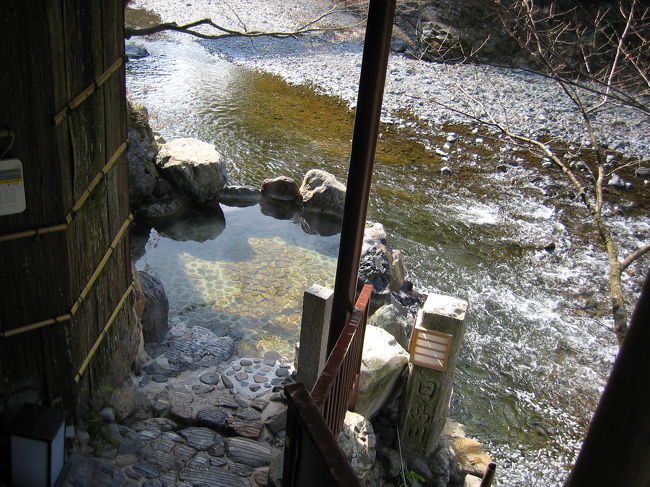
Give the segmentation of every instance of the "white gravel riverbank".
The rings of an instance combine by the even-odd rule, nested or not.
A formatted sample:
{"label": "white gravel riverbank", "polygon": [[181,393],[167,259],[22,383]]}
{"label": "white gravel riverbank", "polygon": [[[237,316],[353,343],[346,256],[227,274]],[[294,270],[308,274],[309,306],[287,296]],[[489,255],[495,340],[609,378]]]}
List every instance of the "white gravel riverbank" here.
{"label": "white gravel riverbank", "polygon": [[[445,65],[414,60],[393,52],[390,57],[384,100],[383,121],[403,124],[396,113],[406,111],[432,126],[446,122],[467,122],[472,120],[440,105],[479,116],[487,110],[501,123],[508,124],[513,131],[527,135],[547,134],[565,141],[583,143],[587,141],[578,112],[555,81],[520,70],[473,64]],[[238,64],[278,75],[290,83],[312,85],[320,92],[338,96],[351,106],[355,105],[362,53],[362,26],[358,25],[358,19],[348,14],[339,13],[328,17],[319,24],[326,27],[355,26],[351,35],[331,31],[297,39],[246,39],[238,38],[214,41],[203,41],[209,49]],[[163,21],[187,22],[207,17],[230,28],[254,30],[279,31],[292,30],[331,9],[331,1],[269,0],[234,0],[230,2],[218,2],[214,0],[194,0],[190,3],[155,0],[138,0],[131,6],[152,10],[160,15]],[[596,118],[599,135],[606,145],[629,156],[650,157],[650,119],[632,110],[611,105]]]}

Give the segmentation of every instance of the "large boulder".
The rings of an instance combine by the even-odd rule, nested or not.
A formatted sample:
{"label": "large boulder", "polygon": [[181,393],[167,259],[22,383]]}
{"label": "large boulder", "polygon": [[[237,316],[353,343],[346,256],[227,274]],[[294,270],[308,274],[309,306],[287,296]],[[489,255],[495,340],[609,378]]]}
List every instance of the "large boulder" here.
{"label": "large boulder", "polygon": [[278,176],[280,177],[266,179],[262,182],[261,191],[264,197],[284,201],[294,201],[300,197],[300,192],[298,186],[293,179],[285,176]]}
{"label": "large boulder", "polygon": [[386,232],[382,224],[377,222],[367,222],[364,231],[364,235],[362,249],[362,263],[364,260],[364,256],[368,260],[365,264],[373,267],[373,261],[378,260],[366,255],[383,254],[382,261],[387,261],[388,265],[383,265],[381,269],[376,269],[380,273],[385,274],[385,278],[389,281],[384,285],[383,281],[380,288],[376,286],[375,293],[381,292],[386,289],[393,291],[400,289],[404,282],[406,277],[406,272],[402,253],[398,250],[392,250],[388,242]]}
{"label": "large boulder", "polygon": [[339,436],[338,443],[345,456],[349,461],[352,468],[357,478],[364,484],[370,475],[376,456],[376,440],[372,425],[368,419],[358,413],[347,411]]}
{"label": "large boulder", "polygon": [[400,304],[391,304],[380,307],[372,316],[369,320],[368,324],[385,330],[390,333],[401,346],[407,351],[408,345],[410,334],[411,325],[408,319],[406,310]]}
{"label": "large boulder", "polygon": [[143,327],[143,334],[145,342],[162,342],[165,338],[169,329],[168,320],[169,303],[162,282],[156,277],[144,271],[140,271],[139,275],[142,285],[145,298],[145,304],[141,319]]}
{"label": "large boulder", "polygon": [[300,195],[302,199],[302,205],[304,210],[323,213],[332,215],[342,217],[344,212],[346,188],[335,176],[325,171],[316,169],[312,169],[306,173],[300,188]]}
{"label": "large boulder", "polygon": [[188,194],[199,202],[205,202],[216,198],[227,182],[227,171],[221,156],[213,145],[191,138],[182,138],[171,141],[160,148],[157,159],[157,164],[167,178],[172,181],[178,189]]}
{"label": "large boulder", "polygon": [[401,346],[389,332],[369,324],[366,328],[359,381],[358,397],[355,411],[370,419],[379,410],[389,397],[402,371],[407,365],[409,356],[405,349]]}
{"label": "large boulder", "polygon": [[156,183],[157,172],[154,165],[154,160],[158,149],[148,119],[148,112],[144,105],[132,103],[129,99],[127,103],[128,137],[128,148],[127,152],[129,187],[129,200],[132,208],[136,208],[142,203],[150,199],[154,190]]}
{"label": "large boulder", "polygon": [[261,192],[258,190],[244,186],[234,185],[226,185],[219,193],[217,197],[220,203],[222,203],[227,206],[242,207],[252,206],[258,203],[262,196]]}

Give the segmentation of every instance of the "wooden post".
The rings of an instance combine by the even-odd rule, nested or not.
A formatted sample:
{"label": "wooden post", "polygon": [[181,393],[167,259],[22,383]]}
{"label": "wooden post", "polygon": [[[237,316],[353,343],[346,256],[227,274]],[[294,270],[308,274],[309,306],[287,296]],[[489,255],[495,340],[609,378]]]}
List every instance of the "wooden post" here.
{"label": "wooden post", "polygon": [[328,288],[315,284],[305,291],[303,301],[303,310],[300,335],[300,347],[298,356],[297,381],[303,383],[310,392],[327,360],[327,342],[331,316],[333,295],[334,291]]}
{"label": "wooden post", "polygon": [[409,376],[402,405],[401,424],[401,440],[408,449],[427,455],[431,453],[435,448],[447,417],[453,382],[453,374],[464,333],[464,321],[467,305],[465,301],[444,295],[430,294],[418,315],[409,346],[410,355]]}

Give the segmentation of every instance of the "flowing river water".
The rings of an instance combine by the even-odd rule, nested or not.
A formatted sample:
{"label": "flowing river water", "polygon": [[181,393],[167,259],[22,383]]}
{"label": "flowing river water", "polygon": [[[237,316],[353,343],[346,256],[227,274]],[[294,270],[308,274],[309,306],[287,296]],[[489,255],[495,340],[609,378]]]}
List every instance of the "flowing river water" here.
{"label": "flowing river water", "polygon": [[[499,486],[560,486],[573,461],[617,351],[607,304],[606,258],[584,209],[573,198],[572,188],[556,181],[554,172],[537,164],[537,159],[480,129],[460,124],[431,130],[411,121],[401,128],[383,125],[378,146],[368,219],[383,222],[393,247],[404,251],[410,279],[420,291],[448,294],[468,300],[467,330],[456,375],[451,417],[467,425],[467,434],[480,440],[498,463]],[[149,108],[153,127],[166,139],[194,137],[214,144],[227,160],[231,182],[257,187],[266,178],[285,174],[299,181],[310,168],[323,168],[345,181],[354,114],[339,99],[315,94],[309,87],[289,85],[276,77],[239,67],[211,53],[200,42],[160,39],[140,42],[152,56],[129,62],[127,72],[129,95]],[[240,339],[239,353],[278,349],[289,355],[297,337],[302,291],[314,282],[332,286],[339,235],[319,235],[304,221],[257,206],[223,209],[225,217],[192,216],[171,230],[140,228],[134,242],[147,243],[136,264],[160,276],[168,291],[172,316]],[[606,213],[626,251],[648,237],[647,195],[640,206],[647,217],[639,219],[638,193],[615,193],[616,203]],[[626,290],[637,292],[648,260],[624,277]],[[448,160],[442,160],[435,148],[442,148],[452,133]],[[440,173],[445,164],[453,170],[451,176]]]}

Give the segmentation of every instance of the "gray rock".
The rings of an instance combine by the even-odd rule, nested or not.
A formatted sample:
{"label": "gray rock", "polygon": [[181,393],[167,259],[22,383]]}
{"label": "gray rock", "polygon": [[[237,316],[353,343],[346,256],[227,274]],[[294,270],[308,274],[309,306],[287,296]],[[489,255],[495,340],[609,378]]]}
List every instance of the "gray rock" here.
{"label": "gray rock", "polygon": [[338,443],[346,457],[348,458],[355,474],[363,484],[369,476],[376,457],[375,446],[376,441],[371,423],[361,415],[354,412],[348,411],[346,414],[343,426],[339,435]]}
{"label": "gray rock", "polygon": [[242,478],[232,472],[216,466],[207,464],[209,465],[193,465],[180,472],[179,478],[190,483],[195,486],[208,487],[248,487],[249,483],[244,481]]}
{"label": "gray rock", "polygon": [[[179,471],[184,465],[183,461],[172,452],[159,449],[155,449],[150,446],[146,446],[140,453],[140,460],[143,464],[160,472]],[[170,450],[174,447],[174,443],[170,442],[171,447]]]}
{"label": "gray rock", "polygon": [[157,469],[144,465],[139,464],[132,467],[132,468],[139,476],[147,479],[151,479],[159,477],[159,472]]}
{"label": "gray rock", "polygon": [[366,328],[359,381],[359,387],[356,411],[369,419],[379,410],[389,397],[402,371],[408,362],[409,356],[402,346],[397,343],[393,336],[383,329],[368,325]]}
{"label": "gray rock", "polygon": [[280,176],[275,178],[269,178],[264,180],[261,185],[261,192],[264,197],[277,200],[286,201],[294,201],[300,197],[300,190],[294,179],[284,176]]}
{"label": "gray rock", "polygon": [[[219,337],[209,330],[199,326],[191,327],[191,336],[187,339],[178,339],[169,341],[162,344],[159,349],[159,353],[163,353],[167,358],[170,365],[177,370],[195,370],[201,367],[207,367],[216,366],[228,360],[235,353],[235,344],[231,337]],[[206,380],[211,380],[204,375]],[[199,380],[205,383],[204,379]]]}
{"label": "gray rock", "polygon": [[300,195],[302,199],[302,206],[306,211],[320,212],[340,217],[343,216],[346,189],[344,185],[328,172],[316,169],[312,169],[306,173],[300,188]]}
{"label": "gray rock", "polygon": [[137,433],[131,429],[123,425],[112,424],[108,426],[112,440],[118,445],[117,448],[119,454],[124,455],[137,453],[144,447],[144,443]]}
{"label": "gray rock", "polygon": [[120,486],[125,484],[127,479],[122,470],[115,465],[95,458],[84,457],[74,453],[68,459],[69,469],[65,477],[64,486],[68,487],[97,486]]}
{"label": "gray rock", "polygon": [[389,478],[393,478],[399,475],[401,470],[401,462],[399,452],[395,449],[384,446],[377,448],[377,457],[381,462],[384,468],[385,476]]}
{"label": "gray rock", "polygon": [[631,189],[633,185],[631,183],[624,180],[618,175],[617,174],[613,174],[611,178],[608,180],[607,185],[613,187],[620,189]]}
{"label": "gray rock", "polygon": [[210,427],[220,429],[225,428],[227,415],[223,412],[219,410],[215,409],[206,409],[198,412],[196,418],[199,423],[204,424]]}
{"label": "gray rock", "polygon": [[131,43],[125,43],[125,55],[130,59],[138,59],[146,57],[150,55],[147,49],[140,45]]}
{"label": "gray rock", "polygon": [[282,356],[276,351],[272,350],[266,352],[263,357],[264,361],[270,361],[274,362],[270,365],[274,365],[275,361],[279,360]]}
{"label": "gray rock", "polygon": [[411,324],[408,319],[404,307],[392,305],[385,305],[378,309],[369,319],[368,324],[385,330],[390,333],[401,346],[406,350],[408,346]]}
{"label": "gray rock", "polygon": [[222,440],[221,436],[208,428],[200,427],[190,427],[179,431],[178,433],[185,438],[188,444],[194,448],[201,451],[207,450],[214,445]]}
{"label": "gray rock", "polygon": [[213,145],[190,138],[183,138],[174,140],[162,146],[158,154],[157,163],[165,176],[173,182],[175,186],[191,196],[199,202],[204,202],[215,199],[227,182],[227,172],[221,156],[215,149]]}
{"label": "gray rock", "polygon": [[106,407],[102,409],[101,409],[98,414],[103,421],[108,424],[115,423],[115,414],[114,410],[110,407]]}
{"label": "gray rock", "polygon": [[217,198],[220,202],[228,206],[242,207],[251,206],[259,202],[262,196],[261,192],[259,190],[250,188],[243,186],[233,186],[227,185],[218,193]]}
{"label": "gray rock", "polygon": [[169,303],[162,282],[156,277],[144,271],[140,271],[139,275],[142,285],[145,297],[145,304],[143,313],[141,319],[143,326],[143,334],[145,341],[152,342],[162,342],[165,338],[169,329],[168,320]]}
{"label": "gray rock", "polygon": [[248,477],[252,474],[254,470],[252,467],[245,465],[237,463],[233,463],[230,467],[230,471],[231,471],[242,477]]}
{"label": "gray rock", "polygon": [[203,242],[217,238],[225,228],[225,217],[221,208],[218,204],[213,205],[205,205],[199,208],[193,208],[180,216],[175,218],[167,218],[163,221],[155,224],[156,230],[163,235],[176,241],[186,241]]}
{"label": "gray rock", "polygon": [[210,385],[215,385],[218,383],[220,379],[220,375],[216,373],[210,372],[202,375],[201,375],[199,379],[202,383]]}
{"label": "gray rock", "polygon": [[133,104],[130,100],[127,104],[128,122],[128,142],[127,157],[129,173],[129,201],[132,208],[137,208],[144,202],[150,200],[156,184],[156,179],[158,175],[153,162],[158,149],[149,123],[147,108],[140,104]]}
{"label": "gray rock", "polygon": [[141,204],[137,212],[139,218],[146,220],[157,221],[178,217],[187,211],[190,206],[190,200],[182,195],[176,198],[168,198],[156,201]]}
{"label": "gray rock", "polygon": [[235,437],[226,440],[226,446],[227,456],[234,461],[254,468],[269,465],[271,458],[271,451],[270,447],[262,443],[250,439]]}
{"label": "gray rock", "polygon": [[373,285],[373,294],[383,294],[388,293],[391,279],[390,270],[390,261],[386,253],[382,249],[375,247],[370,247],[361,257],[358,275],[358,280],[360,284],[369,284]]}

